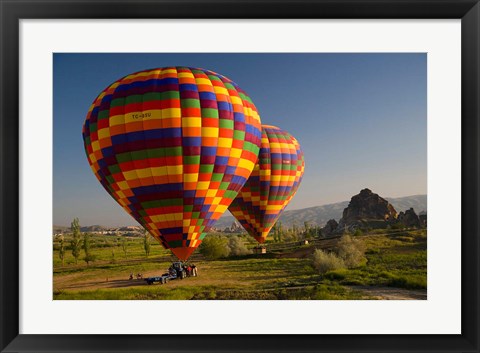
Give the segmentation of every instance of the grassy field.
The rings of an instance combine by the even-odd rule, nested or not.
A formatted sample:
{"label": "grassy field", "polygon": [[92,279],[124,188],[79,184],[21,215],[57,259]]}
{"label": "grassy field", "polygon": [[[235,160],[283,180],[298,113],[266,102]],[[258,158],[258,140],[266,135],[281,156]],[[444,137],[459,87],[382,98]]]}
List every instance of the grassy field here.
{"label": "grassy field", "polygon": [[301,246],[294,244],[283,246],[273,245],[268,253],[263,255],[251,255],[208,261],[195,252],[190,262],[198,266],[199,276],[172,281],[164,285],[147,285],[143,280],[129,280],[129,274],[142,273],[144,277],[163,274],[174,259],[167,250],[152,241],[150,257],[146,258],[141,238],[127,238],[126,256],[122,248],[122,240],[116,237],[96,236],[92,238],[92,252],[97,260],[89,265],[80,260],[77,265],[68,249],[63,267],[58,254],[58,243],[54,242],[53,264],[54,268],[53,287],[53,298],[62,300],[75,299],[131,299],[135,300],[150,299],[243,299],[251,300],[266,299],[376,299],[380,298],[370,293],[369,288],[400,288],[408,295],[409,291],[426,294],[427,264],[427,245],[426,230],[396,232],[391,234],[368,234],[357,237],[366,245],[366,261],[356,268],[331,271],[323,275],[318,274],[312,265],[311,255],[317,247],[328,248],[335,240],[317,241],[312,244]]}

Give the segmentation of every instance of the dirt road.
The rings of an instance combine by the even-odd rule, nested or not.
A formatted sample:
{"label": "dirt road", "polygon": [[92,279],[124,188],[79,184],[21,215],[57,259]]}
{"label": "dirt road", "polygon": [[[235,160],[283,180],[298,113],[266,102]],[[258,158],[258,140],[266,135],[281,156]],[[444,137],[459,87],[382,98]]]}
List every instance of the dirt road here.
{"label": "dirt road", "polygon": [[387,287],[363,286],[349,286],[350,289],[359,291],[365,294],[373,299],[384,300],[427,300],[427,290],[412,290],[399,288]]}

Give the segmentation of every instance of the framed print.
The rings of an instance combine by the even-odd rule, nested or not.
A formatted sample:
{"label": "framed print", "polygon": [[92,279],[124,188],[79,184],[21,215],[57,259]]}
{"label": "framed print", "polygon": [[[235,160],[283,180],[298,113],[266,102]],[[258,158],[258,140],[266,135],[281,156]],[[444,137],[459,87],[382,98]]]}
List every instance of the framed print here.
{"label": "framed print", "polygon": [[320,1],[296,2],[150,2],[116,1],[98,3],[59,1],[52,3],[2,1],[1,198],[1,352],[49,351],[293,351],[425,351],[478,352],[478,261],[479,5],[477,1]]}

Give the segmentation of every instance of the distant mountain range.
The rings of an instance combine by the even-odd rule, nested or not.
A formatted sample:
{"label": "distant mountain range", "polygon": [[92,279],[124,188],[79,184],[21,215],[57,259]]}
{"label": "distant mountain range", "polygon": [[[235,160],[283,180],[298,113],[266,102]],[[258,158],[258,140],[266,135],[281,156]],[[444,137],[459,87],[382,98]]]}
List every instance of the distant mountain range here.
{"label": "distant mountain range", "polygon": [[[347,207],[350,201],[344,201],[336,203],[311,207],[302,209],[285,211],[280,218],[280,220],[284,226],[291,226],[294,222],[301,227],[306,221],[313,225],[323,226],[329,220],[334,218],[337,222],[342,216],[343,210]],[[413,208],[417,214],[427,212],[427,195],[414,195],[400,198],[386,198],[394,207],[397,212],[405,211],[411,208]],[[132,227],[106,227],[99,225],[81,227],[81,232],[96,232],[106,230],[126,231],[131,230]],[[222,230],[227,227],[230,227],[235,220],[227,211],[217,222],[214,227]],[[68,231],[70,227],[57,226],[53,225],[53,234]],[[136,225],[134,228],[139,228]]]}
{"label": "distant mountain range", "polygon": [[[303,226],[304,222],[306,221],[313,225],[323,226],[329,220],[334,218],[337,222],[342,216],[343,210],[347,207],[350,201],[343,201],[337,203],[311,207],[302,209],[285,211],[280,218],[283,225],[290,226],[295,222],[298,226]],[[417,214],[421,212],[427,212],[427,195],[414,195],[400,198],[384,198],[387,200],[393,205],[397,212],[404,211],[413,208]],[[218,220],[214,227],[218,229],[223,229],[226,227],[230,227],[235,220],[234,217],[227,213]]]}
{"label": "distant mountain range", "polygon": [[[80,227],[81,232],[89,232],[102,231],[108,228],[100,225],[93,225],[91,226],[86,226]],[[61,232],[66,232],[70,231],[70,228],[71,227],[54,225],[53,228],[54,233],[56,232],[60,233]]]}
{"label": "distant mountain range", "polygon": [[[94,225],[90,226],[84,226],[80,227],[80,231],[83,232],[96,233],[105,232],[125,234],[126,233],[142,233],[144,229],[140,226],[132,226],[112,227],[108,227],[100,225]],[[70,232],[71,228],[64,226],[53,225],[53,234],[57,234],[66,232]]]}

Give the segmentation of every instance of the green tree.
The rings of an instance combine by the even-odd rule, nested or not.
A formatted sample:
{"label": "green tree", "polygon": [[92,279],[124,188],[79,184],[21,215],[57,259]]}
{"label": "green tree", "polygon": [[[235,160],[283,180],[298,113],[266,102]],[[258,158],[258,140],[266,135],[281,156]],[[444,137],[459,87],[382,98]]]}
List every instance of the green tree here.
{"label": "green tree", "polygon": [[298,233],[298,227],[296,223],[294,222],[292,226],[292,233],[295,238],[297,237]]}
{"label": "green tree", "polygon": [[62,234],[60,237],[60,238],[59,258],[60,258],[62,264],[62,268],[64,266],[65,252],[64,236]]}
{"label": "green tree", "polygon": [[277,230],[278,228],[277,238],[278,242],[281,242],[283,238],[283,230],[282,223],[280,222],[278,222],[278,225]]}
{"label": "green tree", "polygon": [[303,222],[303,224],[305,228],[303,235],[304,234],[305,239],[310,239],[312,237],[311,230],[312,230],[308,221]]}
{"label": "green tree", "polygon": [[127,259],[128,246],[127,239],[124,237],[123,237],[121,242],[121,246],[124,253],[125,259]]}
{"label": "green tree", "polygon": [[90,234],[88,233],[84,233],[83,238],[83,246],[84,252],[86,256],[90,255],[90,249],[91,245],[90,240]]}
{"label": "green tree", "polygon": [[230,249],[228,245],[228,240],[226,237],[219,235],[208,235],[202,242],[199,248],[200,253],[206,257],[207,259],[212,260],[221,258],[226,257],[230,254]]}
{"label": "green tree", "polygon": [[238,236],[230,236],[228,242],[228,246],[230,249],[230,254],[228,255],[235,256],[240,256],[253,253],[252,252],[252,250],[248,249],[245,245],[244,241]]}
{"label": "green tree", "polygon": [[110,263],[114,264],[116,262],[115,258],[115,254],[114,247],[112,247],[111,250],[111,258]]}
{"label": "green tree", "polygon": [[148,258],[150,254],[151,247],[149,239],[149,232],[146,230],[144,230],[144,239],[143,243],[146,257]]}
{"label": "green tree", "polygon": [[273,238],[274,242],[278,242],[279,241],[278,238],[278,225],[279,224],[275,223],[272,229]]}
{"label": "green tree", "polygon": [[72,254],[75,260],[75,264],[79,263],[78,262],[78,259],[80,255],[81,249],[81,234],[80,230],[79,219],[75,217],[71,224],[72,238],[71,242]]}
{"label": "green tree", "polygon": [[89,265],[89,263],[95,261],[95,257],[91,252],[91,237],[89,233],[84,233],[83,240],[83,248],[85,255],[84,260],[87,264],[88,267]]}

